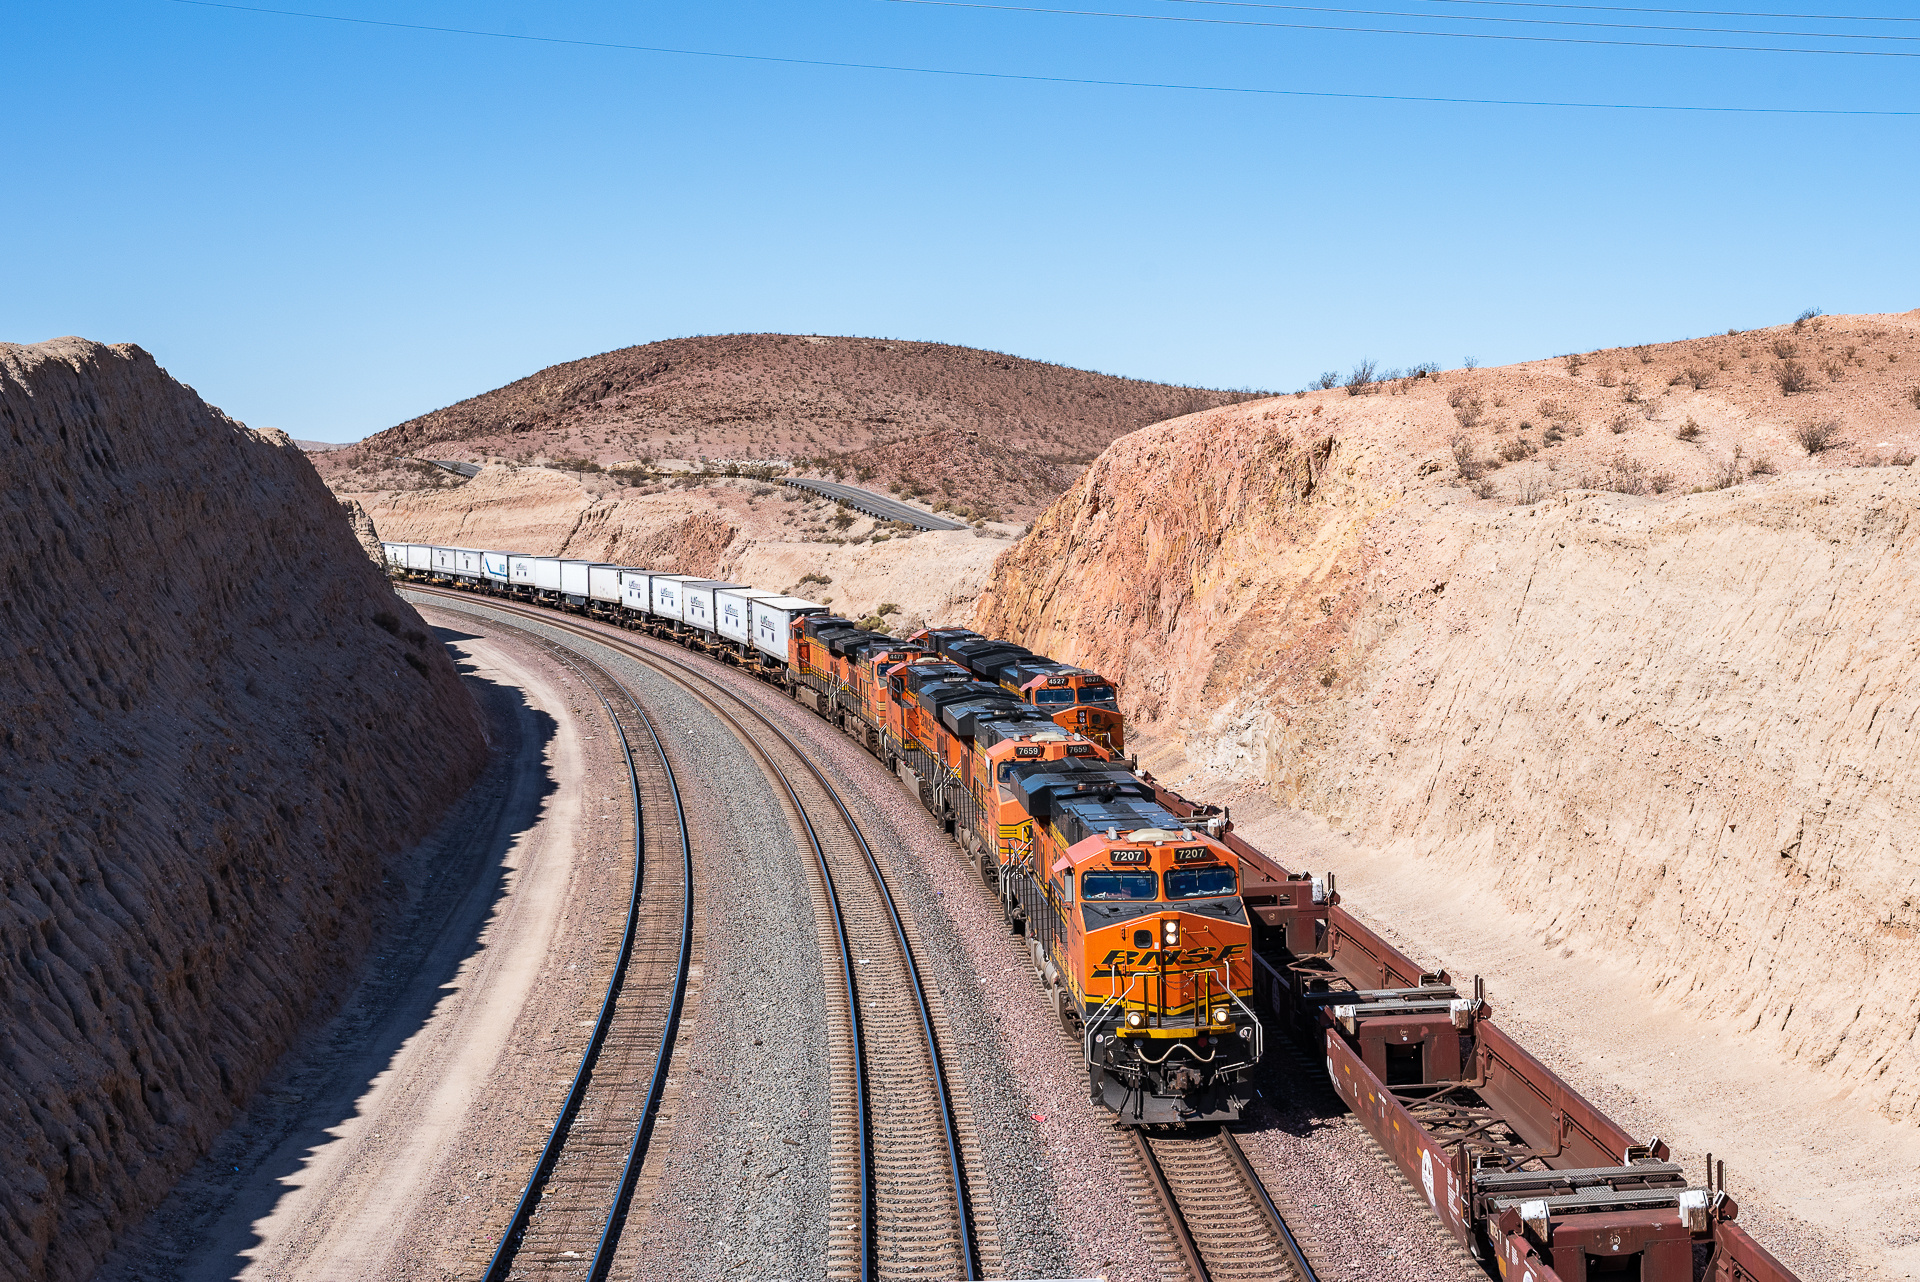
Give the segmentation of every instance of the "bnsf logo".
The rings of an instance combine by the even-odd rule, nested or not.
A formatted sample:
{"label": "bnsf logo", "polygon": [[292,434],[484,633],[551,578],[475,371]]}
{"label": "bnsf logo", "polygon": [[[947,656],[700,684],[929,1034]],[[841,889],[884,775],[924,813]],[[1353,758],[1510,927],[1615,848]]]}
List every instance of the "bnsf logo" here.
{"label": "bnsf logo", "polygon": [[1246,951],[1243,945],[1231,944],[1217,950],[1211,947],[1163,950],[1136,950],[1116,949],[1109,952],[1098,964],[1102,968],[1113,968],[1117,964],[1125,967],[1167,965],[1199,965],[1228,960]]}

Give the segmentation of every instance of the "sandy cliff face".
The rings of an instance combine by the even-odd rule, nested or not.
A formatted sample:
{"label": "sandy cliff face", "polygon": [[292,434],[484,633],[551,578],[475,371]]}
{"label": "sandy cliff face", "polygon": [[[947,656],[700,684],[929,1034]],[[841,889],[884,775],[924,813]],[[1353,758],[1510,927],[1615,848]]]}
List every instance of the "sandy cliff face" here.
{"label": "sandy cliff face", "polygon": [[335,983],[352,970],[381,911],[383,858],[423,834],[476,772],[485,753],[475,713],[448,659],[363,553],[333,497],[282,433],[247,431],[170,378],[140,349],[65,339],[34,346],[0,345],[0,573],[0,733],[6,768],[0,779],[0,986],[8,1001],[0,1047],[1,1275],[66,1279],[87,1277],[118,1229],[148,1211],[225,1124]]}
{"label": "sandy cliff face", "polygon": [[[1479,883],[1547,938],[1575,937],[1634,963],[1647,982],[1751,1028],[1759,1040],[1825,1068],[1839,1090],[1897,1117],[1920,1118],[1920,1061],[1911,1034],[1920,1015],[1920,848],[1920,697],[1910,682],[1920,636],[1920,474],[1884,463],[1920,442],[1920,409],[1883,371],[1914,364],[1918,316],[1829,319],[1829,338],[1877,334],[1872,378],[1827,386],[1813,409],[1755,380],[1673,393],[1662,414],[1617,434],[1591,419],[1526,459],[1561,484],[1535,503],[1474,496],[1448,445],[1463,429],[1449,397],[1465,386],[1486,402],[1617,405],[1585,369],[1539,366],[1453,375],[1401,395],[1289,397],[1167,423],[1121,439],[998,565],[975,625],[1098,667],[1120,680],[1154,766],[1246,781],[1412,861],[1435,861]],[[1773,453],[1779,471],[1700,493],[1624,494],[1587,489],[1615,451],[1640,450],[1641,472],[1686,462],[1691,444],[1644,424],[1712,418],[1725,457]],[[1851,447],[1813,456],[1790,442],[1811,413],[1837,420]]]}

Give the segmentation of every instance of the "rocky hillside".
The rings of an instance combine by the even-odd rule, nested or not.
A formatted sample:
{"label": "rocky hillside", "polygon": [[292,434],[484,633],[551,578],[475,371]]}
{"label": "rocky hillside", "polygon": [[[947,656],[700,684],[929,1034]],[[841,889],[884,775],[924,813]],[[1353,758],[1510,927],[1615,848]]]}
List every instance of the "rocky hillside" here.
{"label": "rocky hillside", "polygon": [[0,345],[0,728],[7,766],[0,779],[0,986],[8,995],[0,1067],[8,1107],[0,1115],[0,1276],[75,1280],[88,1277],[119,1229],[149,1211],[227,1123],[305,1022],[354,968],[383,908],[382,861],[425,833],[479,769],[485,750],[473,706],[448,658],[361,550],[341,510],[300,452],[279,432],[249,432],[170,378],[141,349],[64,339],[34,346]]}
{"label": "rocky hillside", "polygon": [[452,484],[449,478],[403,460],[582,460],[599,465],[638,459],[806,459],[820,475],[835,473],[873,488],[918,494],[984,515],[1025,519],[1043,507],[1110,441],[1149,423],[1229,402],[1238,394],[1143,382],[950,345],[860,338],[753,334],[678,339],[636,346],[554,366],[503,387],[379,432],[352,446],[316,456],[315,463],[340,493]]}
{"label": "rocky hillside", "polygon": [[1913,1043],[1920,921],[1920,696],[1910,679],[1920,638],[1920,313],[1819,319],[1768,330],[1257,402],[1160,425],[1119,440],[998,564],[975,625],[1115,675],[1156,769],[1208,771],[1213,788],[1249,783],[1370,843],[1473,879],[1538,933],[1578,939],[1637,968],[1643,980],[1830,1072],[1840,1090],[1898,1117],[1920,1121],[1920,1054]]}

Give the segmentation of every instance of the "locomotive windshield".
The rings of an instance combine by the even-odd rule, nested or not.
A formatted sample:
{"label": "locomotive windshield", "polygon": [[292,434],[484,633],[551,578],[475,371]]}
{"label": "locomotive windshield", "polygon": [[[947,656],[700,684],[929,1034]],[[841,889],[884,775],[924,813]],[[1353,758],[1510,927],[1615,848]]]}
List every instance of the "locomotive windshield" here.
{"label": "locomotive windshield", "polygon": [[1222,866],[1170,870],[1165,874],[1167,899],[1182,899],[1233,894],[1236,888],[1235,874],[1231,868]]}
{"label": "locomotive windshield", "polygon": [[1070,689],[1039,689],[1034,692],[1035,703],[1039,705],[1071,705],[1074,701],[1074,691]]}
{"label": "locomotive windshield", "polygon": [[1082,898],[1088,900],[1154,900],[1157,896],[1157,874],[1151,870],[1141,871],[1086,871],[1081,876]]}
{"label": "locomotive windshield", "polygon": [[1078,691],[1078,702],[1082,704],[1101,702],[1111,702],[1115,700],[1115,692],[1113,686],[1083,686]]}

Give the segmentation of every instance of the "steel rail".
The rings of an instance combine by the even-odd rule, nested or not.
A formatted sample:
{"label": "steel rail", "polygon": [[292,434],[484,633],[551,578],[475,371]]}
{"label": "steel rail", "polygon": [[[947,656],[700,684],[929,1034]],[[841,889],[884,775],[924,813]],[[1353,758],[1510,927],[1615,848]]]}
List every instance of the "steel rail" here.
{"label": "steel rail", "polygon": [[[721,682],[672,656],[636,644],[632,639],[583,626],[568,615],[520,602],[409,583],[414,590],[446,599],[474,601],[597,642],[659,671],[669,668],[713,688],[763,726],[785,746],[834,805],[843,824],[857,844],[885,906],[911,984],[938,1101],[956,1207],[965,1279],[979,1278],[970,1199],[948,1085],[922,980],[887,880],[857,820],[835,786],[784,729]],[[740,739],[764,761],[780,783],[799,816],[827,891],[848,994],[858,1115],[861,1216],[860,1277],[873,1277],[872,1249],[875,1230],[871,1190],[870,1119],[856,976],[837,889],[816,829],[787,773],[732,713],[703,697],[716,714],[731,725]],[[684,679],[662,672],[685,686]]]}
{"label": "steel rail", "polygon": [[[579,674],[583,683],[594,691],[618,737],[629,780],[635,836],[634,864],[623,936],[593,1030],[549,1137],[483,1276],[485,1282],[505,1282],[538,1203],[560,1155],[609,1032],[637,934],[645,871],[645,842],[640,785],[629,738],[607,696],[572,659],[556,648],[555,653]],[[681,941],[670,1006],[644,1110],[628,1152],[619,1188],[595,1253],[590,1279],[600,1282],[611,1263],[609,1233],[616,1241],[658,1106],[683,1002],[691,947],[693,881],[690,843],[681,797],[662,744],[643,708],[622,688],[658,750],[678,818],[684,871]]]}
{"label": "steel rail", "polygon": [[1292,1268],[1303,1282],[1319,1282],[1318,1276],[1287,1221],[1263,1183],[1258,1177],[1231,1131],[1223,1129],[1221,1134],[1227,1154],[1238,1169],[1243,1179],[1257,1196],[1271,1223],[1285,1244]]}

